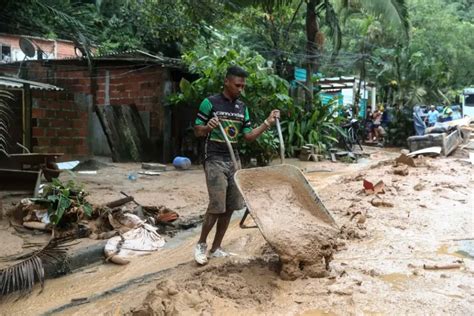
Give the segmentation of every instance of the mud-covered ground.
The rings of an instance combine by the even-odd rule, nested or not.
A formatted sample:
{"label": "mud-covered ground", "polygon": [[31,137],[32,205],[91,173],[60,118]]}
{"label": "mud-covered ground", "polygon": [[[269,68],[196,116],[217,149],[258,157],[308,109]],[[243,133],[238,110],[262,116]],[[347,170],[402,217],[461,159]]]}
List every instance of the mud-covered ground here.
{"label": "mud-covered ground", "polygon": [[[341,243],[331,262],[329,276],[322,278],[305,278],[292,281],[282,280],[279,276],[280,262],[257,229],[239,229],[237,217],[232,223],[224,241],[224,248],[238,255],[230,258],[212,259],[206,267],[197,267],[193,261],[192,251],[197,240],[198,229],[189,235],[170,240],[168,247],[124,266],[105,264],[89,267],[80,272],[61,278],[47,281],[43,293],[18,301],[10,301],[0,305],[0,315],[34,315],[53,312],[70,315],[99,314],[118,315],[189,314],[212,315],[351,315],[377,314],[398,315],[402,314],[421,315],[471,315],[474,310],[474,193],[473,166],[459,158],[424,159],[417,168],[410,167],[406,176],[394,174],[390,161],[398,156],[398,152],[378,151],[359,164],[323,163],[296,163],[306,171],[306,176],[340,227],[344,226],[346,237]],[[140,178],[135,182],[128,181],[125,174],[138,166],[131,164],[100,169],[97,176],[80,176],[91,193],[91,200],[97,204],[118,198],[120,189],[132,194],[141,203],[147,205],[165,205],[177,211],[184,217],[202,213],[206,207],[207,195],[202,169],[181,172],[171,171],[154,178]],[[386,192],[377,196],[363,193],[363,179],[375,182],[383,180]],[[446,270],[427,270],[422,266],[444,266],[453,264],[460,267]],[[373,199],[383,200],[394,207],[373,206]]]}

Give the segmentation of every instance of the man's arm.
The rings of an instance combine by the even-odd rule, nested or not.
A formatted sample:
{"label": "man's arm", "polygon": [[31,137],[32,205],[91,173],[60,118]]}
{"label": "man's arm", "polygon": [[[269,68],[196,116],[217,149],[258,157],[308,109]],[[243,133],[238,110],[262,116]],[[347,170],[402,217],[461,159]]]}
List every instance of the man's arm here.
{"label": "man's arm", "polygon": [[195,122],[194,133],[196,137],[206,137],[212,130],[218,126],[218,120],[211,115],[212,111],[212,105],[206,97],[200,105]]}
{"label": "man's arm", "polygon": [[215,118],[211,118],[206,125],[195,125],[194,128],[194,133],[196,137],[206,137],[212,130],[218,126],[218,120]]}
{"label": "man's arm", "polygon": [[276,119],[280,117],[280,111],[278,110],[272,110],[272,111],[268,117],[265,121],[265,122],[256,128],[252,129],[250,132],[244,134],[244,139],[247,141],[251,142],[258,138],[260,135],[273,125],[275,124],[276,120]]}

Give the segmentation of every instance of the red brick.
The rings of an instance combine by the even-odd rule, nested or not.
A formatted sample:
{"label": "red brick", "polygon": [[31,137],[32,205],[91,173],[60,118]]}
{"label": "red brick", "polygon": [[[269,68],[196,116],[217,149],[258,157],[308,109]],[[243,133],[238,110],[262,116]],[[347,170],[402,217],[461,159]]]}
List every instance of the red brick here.
{"label": "red brick", "polygon": [[78,119],[74,119],[73,121],[72,119],[72,128],[81,128],[84,126],[85,122],[82,120]]}
{"label": "red brick", "polygon": [[37,126],[40,127],[49,127],[50,125],[50,120],[48,119],[37,119]]}
{"label": "red brick", "polygon": [[32,136],[35,137],[40,137],[44,136],[45,132],[44,128],[34,127],[32,127]]}
{"label": "red brick", "polygon": [[62,113],[62,117],[69,119],[74,119],[78,117],[78,113],[75,111],[67,111],[66,113],[66,111]]}
{"label": "red brick", "polygon": [[58,129],[57,136],[60,137],[69,137],[74,135],[74,130],[66,129],[60,129],[59,131]]}
{"label": "red brick", "polygon": [[57,131],[56,129],[52,129],[50,128],[46,130],[46,136],[49,137],[53,137],[57,136]]}
{"label": "red brick", "polygon": [[59,145],[66,146],[70,146],[74,145],[74,143],[73,139],[69,138],[62,138],[60,139],[59,140]]}
{"label": "red brick", "polygon": [[35,118],[44,118],[45,116],[45,110],[43,109],[37,108],[33,108],[32,111],[32,117]]}
{"label": "red brick", "polygon": [[39,137],[38,139],[37,137],[38,145],[39,146],[46,146],[50,145],[50,140],[49,138]]}
{"label": "red brick", "polygon": [[86,125],[84,128],[77,130],[77,132],[75,136],[78,137],[87,137],[88,135],[88,130]]}
{"label": "red brick", "polygon": [[85,145],[86,141],[85,143],[85,138],[74,138],[73,141],[73,145],[77,145],[75,146],[81,145]]}
{"label": "red brick", "polygon": [[55,118],[57,116],[57,112],[61,113],[59,111],[47,109],[45,112],[45,117],[50,118]]}

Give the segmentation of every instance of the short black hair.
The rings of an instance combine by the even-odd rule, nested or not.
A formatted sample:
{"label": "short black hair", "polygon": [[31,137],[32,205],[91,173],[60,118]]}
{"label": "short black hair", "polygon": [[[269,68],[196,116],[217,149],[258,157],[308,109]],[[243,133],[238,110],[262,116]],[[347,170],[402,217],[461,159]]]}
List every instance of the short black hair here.
{"label": "short black hair", "polygon": [[227,78],[231,76],[241,77],[244,78],[248,77],[248,73],[242,68],[238,66],[231,66],[227,68],[226,77]]}

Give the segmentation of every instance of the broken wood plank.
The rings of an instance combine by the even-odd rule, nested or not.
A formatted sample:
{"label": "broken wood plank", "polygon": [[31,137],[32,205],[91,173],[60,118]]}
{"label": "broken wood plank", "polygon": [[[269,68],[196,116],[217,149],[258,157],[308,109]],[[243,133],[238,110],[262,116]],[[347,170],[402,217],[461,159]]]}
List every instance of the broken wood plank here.
{"label": "broken wood plank", "polygon": [[105,205],[110,208],[114,208],[125,204],[129,202],[134,201],[134,200],[133,196],[126,196],[126,197],[116,200],[110,202]]}
{"label": "broken wood plank", "polygon": [[457,263],[452,263],[454,264],[435,265],[430,265],[424,264],[423,267],[426,270],[439,270],[454,269],[458,269],[462,267],[462,265]]}
{"label": "broken wood plank", "polygon": [[104,131],[110,145],[113,162],[142,161],[149,161],[152,156],[152,144],[146,132],[143,122],[135,105],[108,105],[97,107],[97,113],[103,123]]}

